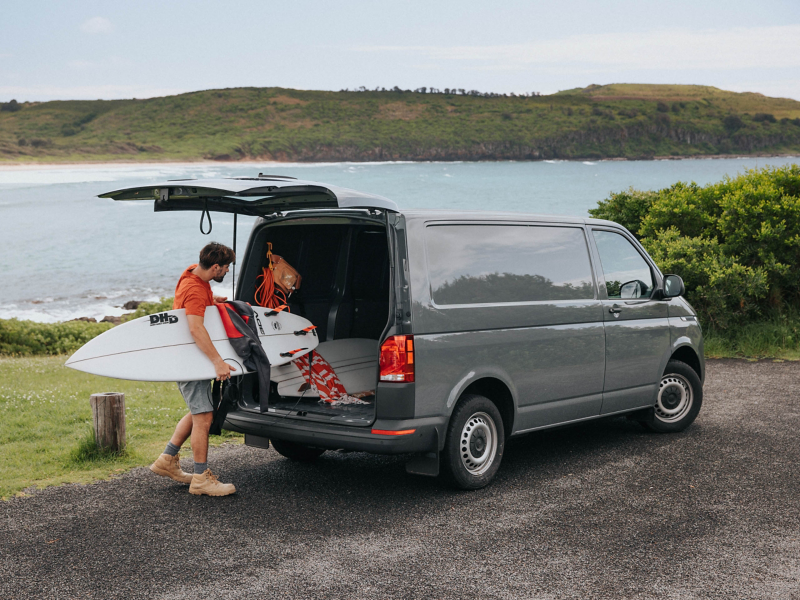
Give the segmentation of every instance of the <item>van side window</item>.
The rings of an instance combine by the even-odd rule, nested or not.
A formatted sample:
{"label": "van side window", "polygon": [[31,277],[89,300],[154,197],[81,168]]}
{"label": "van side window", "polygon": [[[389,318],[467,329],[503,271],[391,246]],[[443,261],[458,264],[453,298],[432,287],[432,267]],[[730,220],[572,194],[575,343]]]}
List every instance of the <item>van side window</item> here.
{"label": "van side window", "polygon": [[472,225],[434,225],[426,228],[426,241],[432,297],[435,303],[441,305],[594,299],[594,289],[588,252],[583,230],[575,227],[562,227],[476,224]]}
{"label": "van side window", "polygon": [[620,234],[612,232],[599,230],[592,230],[594,235],[602,266],[609,298],[649,298],[652,293],[654,284],[652,272],[648,264],[630,242]]}

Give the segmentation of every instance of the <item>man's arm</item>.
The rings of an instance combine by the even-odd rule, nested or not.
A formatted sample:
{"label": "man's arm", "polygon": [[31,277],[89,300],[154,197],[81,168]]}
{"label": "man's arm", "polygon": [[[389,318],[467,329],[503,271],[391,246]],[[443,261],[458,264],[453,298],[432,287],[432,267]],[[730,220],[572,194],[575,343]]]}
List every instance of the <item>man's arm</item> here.
{"label": "man's arm", "polygon": [[221,380],[230,379],[231,372],[237,369],[226,364],[223,360],[214,346],[204,325],[204,317],[196,315],[187,315],[187,319],[191,335],[197,345],[213,363],[216,371],[216,379]]}

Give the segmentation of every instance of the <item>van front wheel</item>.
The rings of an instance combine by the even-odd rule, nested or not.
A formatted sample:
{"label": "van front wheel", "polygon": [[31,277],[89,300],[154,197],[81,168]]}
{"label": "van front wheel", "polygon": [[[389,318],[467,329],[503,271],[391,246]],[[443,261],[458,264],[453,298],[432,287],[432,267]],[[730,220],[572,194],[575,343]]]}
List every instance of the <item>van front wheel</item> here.
{"label": "van front wheel", "polygon": [[500,465],[503,453],[505,437],[502,419],[498,409],[489,399],[478,395],[466,395],[459,402],[450,419],[442,461],[443,468],[450,481],[462,489],[478,489],[490,484]]}
{"label": "van front wheel", "polygon": [[695,371],[687,364],[677,360],[670,360],[660,382],[657,399],[652,419],[644,424],[649,429],[657,432],[666,433],[680,432],[687,428],[696,418],[701,408],[703,397],[703,388],[699,377]]}

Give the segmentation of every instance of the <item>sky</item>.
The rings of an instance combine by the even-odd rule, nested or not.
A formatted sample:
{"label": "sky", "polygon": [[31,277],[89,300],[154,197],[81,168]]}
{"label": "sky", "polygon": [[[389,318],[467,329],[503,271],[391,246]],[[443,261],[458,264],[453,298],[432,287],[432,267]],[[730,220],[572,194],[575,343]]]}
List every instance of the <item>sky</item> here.
{"label": "sky", "polygon": [[252,86],[328,90],[400,86],[403,90],[424,87],[473,89],[501,93],[551,92],[594,84],[623,83],[674,83],[709,85],[732,91],[748,91],[800,100],[800,0],[690,0],[618,0],[505,1],[501,0],[405,0],[401,2],[295,0],[291,2],[176,0],[140,0],[129,2],[90,0],[54,1],[28,0],[6,4],[0,13],[0,101],[19,100],[146,98],[207,89]]}

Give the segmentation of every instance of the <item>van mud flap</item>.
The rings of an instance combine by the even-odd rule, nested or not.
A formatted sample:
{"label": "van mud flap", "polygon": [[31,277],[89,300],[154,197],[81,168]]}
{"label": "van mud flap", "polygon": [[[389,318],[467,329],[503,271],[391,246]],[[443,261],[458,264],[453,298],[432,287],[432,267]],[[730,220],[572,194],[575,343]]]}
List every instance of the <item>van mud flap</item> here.
{"label": "van mud flap", "polygon": [[435,442],[434,451],[416,455],[405,465],[406,472],[410,474],[427,476],[432,477],[438,477],[440,470],[439,443],[439,434],[438,429],[434,429],[434,434]]}

